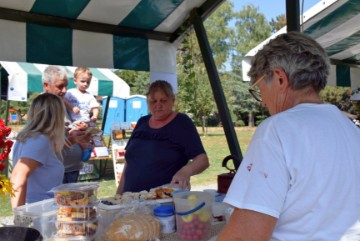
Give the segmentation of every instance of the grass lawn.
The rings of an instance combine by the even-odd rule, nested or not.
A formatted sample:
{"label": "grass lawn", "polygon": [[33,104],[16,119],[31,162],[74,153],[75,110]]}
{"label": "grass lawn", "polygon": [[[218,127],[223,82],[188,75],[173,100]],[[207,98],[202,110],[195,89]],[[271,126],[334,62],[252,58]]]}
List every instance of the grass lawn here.
{"label": "grass lawn", "polygon": [[[230,154],[227,142],[222,128],[216,127],[208,127],[205,136],[202,132],[201,128],[198,128],[204,146],[208,155],[210,162],[210,167],[202,173],[191,178],[191,186],[203,186],[217,183],[217,177],[219,174],[228,172],[228,170],[222,167],[222,161],[226,156]],[[116,191],[114,175],[107,172],[107,174],[104,178],[100,180],[100,187],[98,191],[98,197],[101,198],[113,196]],[[238,127],[235,129],[243,156],[246,150],[256,128],[242,127]],[[0,197],[0,216],[11,216],[12,212],[10,202],[7,196],[3,201]],[[107,164],[111,166],[111,163]]]}

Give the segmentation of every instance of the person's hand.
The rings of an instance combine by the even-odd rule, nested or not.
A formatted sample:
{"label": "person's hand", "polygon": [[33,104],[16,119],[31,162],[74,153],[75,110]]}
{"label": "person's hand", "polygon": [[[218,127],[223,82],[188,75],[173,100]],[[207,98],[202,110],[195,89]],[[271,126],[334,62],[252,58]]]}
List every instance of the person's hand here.
{"label": "person's hand", "polygon": [[80,112],[80,111],[79,107],[75,106],[74,105],[73,109],[72,109],[75,114],[79,114]]}
{"label": "person's hand", "polygon": [[180,189],[186,189],[190,190],[191,189],[190,180],[191,175],[189,171],[187,166],[185,166],[182,168],[174,175],[170,184],[178,184]]}
{"label": "person's hand", "polygon": [[92,122],[96,122],[97,121],[97,117],[93,116],[92,116],[90,120]]}
{"label": "person's hand", "polygon": [[82,121],[78,122],[74,122],[73,124],[76,129],[77,130],[84,131],[88,128],[88,124]]}
{"label": "person's hand", "polygon": [[71,143],[75,144],[76,143],[88,143],[91,139],[92,136],[91,133],[87,133],[84,131],[74,130],[70,130],[69,133],[68,139],[69,139]]}

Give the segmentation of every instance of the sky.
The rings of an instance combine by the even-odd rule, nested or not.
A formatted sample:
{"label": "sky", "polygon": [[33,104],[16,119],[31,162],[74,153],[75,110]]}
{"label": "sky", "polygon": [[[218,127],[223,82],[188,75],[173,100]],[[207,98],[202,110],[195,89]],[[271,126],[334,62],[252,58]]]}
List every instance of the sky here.
{"label": "sky", "polygon": [[[234,7],[235,11],[240,11],[245,6],[249,4],[253,4],[254,6],[259,7],[259,12],[263,13],[266,17],[268,21],[269,21],[279,15],[282,14],[286,15],[286,0],[233,0],[234,4]],[[313,6],[321,0],[304,0],[304,12]],[[300,7],[300,11],[301,11],[302,3],[303,0],[299,0]]]}
{"label": "sky", "polygon": [[[234,11],[238,11],[237,12],[242,10],[245,5],[251,4],[255,6],[255,7],[259,7],[259,12],[264,14],[269,23],[273,17],[275,19],[278,15],[282,14],[286,15],[286,0],[232,0],[234,4]],[[302,1],[304,1],[304,12],[305,12],[310,8],[317,4],[317,3],[321,1],[322,0],[299,0],[300,8],[300,15],[301,13]],[[230,63],[226,61],[225,66],[225,70],[230,70]],[[230,27],[232,24],[234,23],[230,23]]]}

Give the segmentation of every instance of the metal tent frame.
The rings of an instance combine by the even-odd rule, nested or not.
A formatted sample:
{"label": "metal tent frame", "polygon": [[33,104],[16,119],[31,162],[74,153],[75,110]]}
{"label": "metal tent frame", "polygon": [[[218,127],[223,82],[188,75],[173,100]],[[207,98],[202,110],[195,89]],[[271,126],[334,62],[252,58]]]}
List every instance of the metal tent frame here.
{"label": "metal tent frame", "polygon": [[[169,46],[179,40],[190,28],[194,27],[210,82],[211,86],[223,126],[231,155],[238,157],[234,160],[234,165],[237,170],[243,157],[241,151],[233,125],[216,66],[210,48],[203,22],[212,12],[226,0],[163,0],[161,4],[187,4],[198,3],[198,6],[185,10],[182,14],[180,24],[172,31],[161,31],[154,28],[150,29],[139,26],[125,25],[118,24],[118,25],[92,20],[78,19],[77,18],[60,16],[55,10],[54,14],[45,14],[41,12],[43,9],[37,11],[26,11],[23,9],[25,4],[19,0],[5,0],[0,3],[0,20],[7,20],[3,22],[27,24],[29,28],[39,25],[58,29],[75,30],[82,33],[85,32],[94,33],[98,35],[105,34],[139,40],[143,39],[148,40],[162,41]],[[288,31],[292,30],[299,31],[299,0],[286,0],[286,10]],[[8,61],[31,62],[36,58],[32,58],[33,51],[27,50],[26,54],[20,56],[12,53],[0,54],[0,59]],[[79,65],[78,63],[70,62],[57,62],[57,59],[45,59],[37,58],[41,60],[37,63],[68,65]],[[80,0],[76,3],[92,4],[97,2],[97,0]],[[15,49],[19,41],[15,36],[16,41],[12,43],[7,42]],[[145,0],[138,0],[139,4],[152,2]],[[106,66],[107,67],[125,69],[122,66]],[[8,31],[6,35],[16,34],[15,31]],[[64,3],[68,0],[60,0],[56,4]],[[0,37],[0,45],[4,43],[1,39],[6,36]],[[44,3],[47,1],[37,0],[38,3]],[[91,67],[105,67],[105,66],[88,66]]]}

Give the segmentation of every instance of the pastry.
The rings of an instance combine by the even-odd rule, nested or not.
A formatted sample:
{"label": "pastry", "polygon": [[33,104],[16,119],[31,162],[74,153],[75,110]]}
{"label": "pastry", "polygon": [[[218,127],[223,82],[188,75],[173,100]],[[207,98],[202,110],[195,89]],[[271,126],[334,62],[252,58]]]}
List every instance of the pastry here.
{"label": "pastry", "polygon": [[137,200],[141,202],[145,200],[150,200],[165,199],[172,198],[172,194],[174,190],[175,189],[164,187],[160,187],[158,188],[154,188],[149,191],[133,192],[126,192],[121,195],[117,194],[114,198],[107,198],[106,200],[102,200],[101,202],[106,205],[113,205],[124,204],[132,202],[135,200]]}
{"label": "pastry", "polygon": [[57,212],[57,220],[60,221],[81,221],[92,220],[96,219],[96,210],[93,206],[77,208],[67,206],[63,206],[59,208]]}
{"label": "pastry", "polygon": [[56,202],[58,205],[69,206],[82,206],[87,205],[96,201],[96,196],[93,191],[94,190],[88,190],[86,191],[60,191],[55,193],[55,198]]}
{"label": "pastry", "polygon": [[57,236],[59,237],[80,236],[91,236],[95,234],[97,230],[97,220],[96,220],[92,222],[84,221],[86,222],[64,222],[58,221],[57,224]]}
{"label": "pastry", "polygon": [[172,194],[173,190],[172,188],[167,188],[163,187],[165,188],[159,188],[155,190],[155,192],[156,194],[159,199],[172,198]]}

